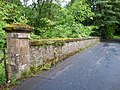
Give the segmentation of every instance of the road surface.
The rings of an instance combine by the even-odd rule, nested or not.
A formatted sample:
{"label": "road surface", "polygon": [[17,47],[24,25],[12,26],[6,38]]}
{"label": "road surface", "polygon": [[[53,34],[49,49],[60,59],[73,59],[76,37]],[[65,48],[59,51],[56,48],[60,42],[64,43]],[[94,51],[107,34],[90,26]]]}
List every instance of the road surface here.
{"label": "road surface", "polygon": [[17,88],[11,88],[11,90],[120,90],[120,42],[102,42],[104,43],[100,43],[92,47],[87,50],[77,54],[67,59],[61,63],[51,69],[51,70],[43,72],[36,77],[25,80],[21,85],[16,87]]}

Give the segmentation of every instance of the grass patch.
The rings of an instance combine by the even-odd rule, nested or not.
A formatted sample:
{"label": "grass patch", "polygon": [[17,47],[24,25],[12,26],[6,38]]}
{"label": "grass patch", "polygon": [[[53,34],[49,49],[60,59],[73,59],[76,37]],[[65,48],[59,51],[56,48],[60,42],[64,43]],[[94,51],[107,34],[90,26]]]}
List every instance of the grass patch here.
{"label": "grass patch", "polygon": [[31,69],[23,71],[21,74],[21,78],[20,79],[22,80],[27,78],[36,76],[38,74],[43,71],[49,70],[52,66],[52,64],[50,63],[46,63],[46,64],[38,66],[33,66],[29,68]]}
{"label": "grass patch", "polygon": [[116,39],[120,38],[120,35],[114,35],[114,39]]}

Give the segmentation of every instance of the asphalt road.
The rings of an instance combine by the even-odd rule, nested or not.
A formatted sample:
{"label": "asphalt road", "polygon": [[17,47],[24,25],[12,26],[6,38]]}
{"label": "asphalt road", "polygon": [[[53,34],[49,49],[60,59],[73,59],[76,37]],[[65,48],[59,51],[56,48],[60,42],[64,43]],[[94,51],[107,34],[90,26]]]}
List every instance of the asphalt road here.
{"label": "asphalt road", "polygon": [[67,59],[61,63],[51,69],[51,70],[43,72],[36,77],[26,80],[19,86],[15,88],[10,89],[13,90],[120,90],[120,41],[119,43],[113,42],[103,42],[105,43],[100,43],[83,52],[77,54]]}

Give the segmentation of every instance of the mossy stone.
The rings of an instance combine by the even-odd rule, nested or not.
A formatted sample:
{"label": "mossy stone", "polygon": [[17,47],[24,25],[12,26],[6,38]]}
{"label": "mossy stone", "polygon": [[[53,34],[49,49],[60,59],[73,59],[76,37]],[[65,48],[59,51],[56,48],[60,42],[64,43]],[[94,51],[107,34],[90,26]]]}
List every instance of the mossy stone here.
{"label": "mossy stone", "polygon": [[18,23],[12,23],[14,24],[9,24],[9,25],[3,28],[3,30],[5,30],[7,32],[30,32],[34,30],[34,28],[29,26],[30,25]]}

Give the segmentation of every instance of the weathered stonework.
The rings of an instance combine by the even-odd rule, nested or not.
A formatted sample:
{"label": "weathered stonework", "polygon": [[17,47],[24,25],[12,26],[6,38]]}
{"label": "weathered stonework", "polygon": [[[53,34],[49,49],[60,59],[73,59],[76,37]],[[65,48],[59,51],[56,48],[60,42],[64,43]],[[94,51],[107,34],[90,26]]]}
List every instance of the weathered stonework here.
{"label": "weathered stonework", "polygon": [[[66,56],[77,51],[81,49],[83,49],[87,47],[100,41],[100,38],[89,38],[87,39],[76,39],[72,40],[71,38],[70,42],[68,39],[68,41],[63,44],[65,45],[60,46],[56,46],[52,45],[44,46],[44,45],[42,46],[37,43],[37,45],[33,44],[30,46],[30,59],[31,65],[38,66],[44,64],[44,62],[52,62],[49,60],[56,59],[57,59],[57,61],[61,60],[65,58],[66,58]],[[32,43],[34,43],[33,41]]]}
{"label": "weathered stonework", "polygon": [[98,42],[99,42],[100,38],[87,38],[81,39],[77,38],[71,39],[53,39],[33,41],[29,42],[30,33],[33,29],[33,28],[27,25],[21,24],[12,24],[8,26],[3,29],[7,32],[7,45],[8,53],[9,75],[9,79],[10,79],[15,76],[17,78],[19,78],[21,74],[21,72],[27,69],[30,69],[30,67],[43,65],[47,63],[50,64],[48,63],[56,64],[56,62],[59,62],[64,59],[68,57],[69,56],[74,54],[82,49],[83,49]]}
{"label": "weathered stonework", "polygon": [[31,65],[29,65],[30,61],[30,57],[29,46],[29,41],[30,33],[33,29],[33,28],[27,25],[19,24],[12,24],[8,26],[3,29],[7,32],[7,42],[8,56],[9,72],[8,71],[9,75],[9,79],[14,76],[16,77],[16,75],[19,76],[18,74],[22,73],[20,72],[26,69]]}

